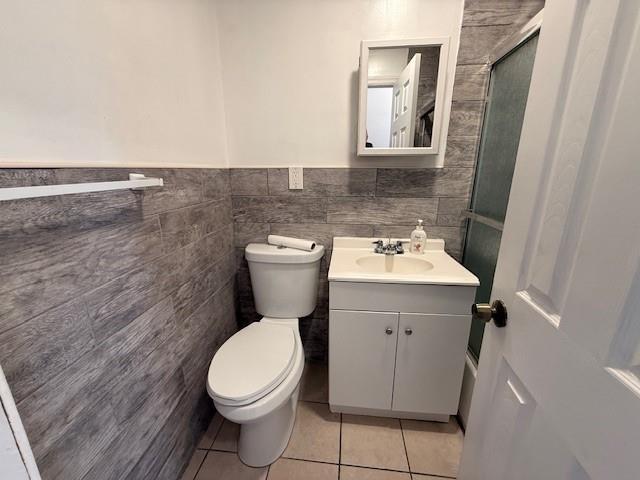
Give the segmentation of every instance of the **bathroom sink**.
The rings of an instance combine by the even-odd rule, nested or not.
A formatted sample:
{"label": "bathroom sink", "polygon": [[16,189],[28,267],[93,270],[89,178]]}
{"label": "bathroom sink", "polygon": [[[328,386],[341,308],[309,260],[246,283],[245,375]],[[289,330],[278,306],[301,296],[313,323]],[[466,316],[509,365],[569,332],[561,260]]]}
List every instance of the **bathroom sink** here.
{"label": "bathroom sink", "polygon": [[371,273],[387,273],[410,274],[415,274],[427,271],[433,269],[433,264],[426,260],[414,257],[408,257],[401,255],[386,255],[374,254],[357,258],[355,263],[365,271]]}
{"label": "bathroom sink", "polygon": [[426,243],[422,254],[409,253],[409,241],[405,239],[384,239],[385,244],[389,242],[395,245],[397,241],[403,242],[404,250],[403,254],[387,255],[374,252],[374,246],[379,238],[335,237],[333,241],[333,246],[328,276],[329,281],[338,282],[364,282],[388,284],[421,284],[477,286],[479,282],[475,276],[444,251],[444,241],[440,239],[428,239]]}

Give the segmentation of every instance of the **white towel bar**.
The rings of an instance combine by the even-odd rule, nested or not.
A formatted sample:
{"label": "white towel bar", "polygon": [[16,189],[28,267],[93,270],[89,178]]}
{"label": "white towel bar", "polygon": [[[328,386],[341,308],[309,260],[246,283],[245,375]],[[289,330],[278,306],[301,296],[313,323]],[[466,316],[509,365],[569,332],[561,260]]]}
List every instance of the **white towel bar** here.
{"label": "white towel bar", "polygon": [[0,188],[0,201],[62,195],[105,191],[127,189],[136,189],[157,186],[163,186],[163,178],[158,178],[146,177],[142,174],[130,173],[129,180],[118,181],[53,185],[20,187]]}

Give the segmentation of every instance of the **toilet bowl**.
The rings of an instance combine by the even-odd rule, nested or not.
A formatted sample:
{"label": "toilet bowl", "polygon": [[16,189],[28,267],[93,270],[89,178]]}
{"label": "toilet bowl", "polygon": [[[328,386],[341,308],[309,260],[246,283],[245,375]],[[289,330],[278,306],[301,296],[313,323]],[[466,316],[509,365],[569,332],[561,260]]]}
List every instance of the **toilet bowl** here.
{"label": "toilet bowl", "polygon": [[320,261],[325,251],[321,245],[311,252],[306,252],[262,244],[249,244],[246,249],[257,311],[265,317],[259,322],[253,323],[238,332],[225,342],[212,359],[207,378],[207,389],[219,414],[232,422],[240,424],[238,455],[245,464],[256,467],[269,465],[278,459],[287,446],[295,421],[300,381],[304,365],[304,352],[299,332],[298,317],[309,315],[315,309]]}

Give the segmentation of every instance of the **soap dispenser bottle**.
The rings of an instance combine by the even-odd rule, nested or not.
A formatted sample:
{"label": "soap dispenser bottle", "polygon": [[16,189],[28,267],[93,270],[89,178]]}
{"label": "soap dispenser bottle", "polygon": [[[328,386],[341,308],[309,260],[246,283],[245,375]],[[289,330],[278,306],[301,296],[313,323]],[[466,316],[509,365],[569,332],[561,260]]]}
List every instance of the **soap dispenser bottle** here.
{"label": "soap dispenser bottle", "polygon": [[419,254],[423,254],[426,242],[427,236],[423,226],[423,220],[419,219],[415,229],[411,234],[410,239],[410,249],[411,253]]}

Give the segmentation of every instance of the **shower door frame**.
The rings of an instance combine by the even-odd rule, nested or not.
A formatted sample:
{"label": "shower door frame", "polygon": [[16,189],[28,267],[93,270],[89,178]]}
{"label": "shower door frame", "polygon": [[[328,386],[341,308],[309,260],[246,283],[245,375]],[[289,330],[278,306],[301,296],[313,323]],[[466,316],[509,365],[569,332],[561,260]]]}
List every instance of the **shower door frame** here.
{"label": "shower door frame", "polygon": [[[476,190],[476,177],[485,118],[489,96],[489,90],[491,83],[491,77],[494,65],[539,32],[542,27],[544,7],[516,32],[498,45],[490,52],[486,66],[489,72],[484,94],[484,100],[483,113],[480,125],[480,136],[475,155],[475,168],[473,189],[471,194],[469,208],[463,212],[463,216],[467,219],[464,238],[460,249],[464,256],[470,219],[501,231],[503,226],[502,222],[475,213],[470,209]],[[459,409],[459,415],[465,428],[466,426],[473,392],[477,375],[478,361],[467,345],[465,367]]]}
{"label": "shower door frame", "polygon": [[[484,126],[485,117],[489,100],[489,90],[491,83],[491,77],[494,65],[512,52],[540,31],[542,25],[544,9],[541,9],[538,13],[527,22],[520,30],[503,41],[489,54],[489,59],[486,65],[489,71],[487,83],[485,87],[483,113],[480,125],[480,136],[475,156],[475,161],[474,184],[470,200],[472,204],[476,189],[475,184],[480,152],[480,148]],[[470,208],[462,213],[467,218],[502,231],[502,223],[490,218],[474,213]],[[466,245],[466,233],[462,247],[463,252]]]}

